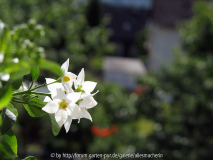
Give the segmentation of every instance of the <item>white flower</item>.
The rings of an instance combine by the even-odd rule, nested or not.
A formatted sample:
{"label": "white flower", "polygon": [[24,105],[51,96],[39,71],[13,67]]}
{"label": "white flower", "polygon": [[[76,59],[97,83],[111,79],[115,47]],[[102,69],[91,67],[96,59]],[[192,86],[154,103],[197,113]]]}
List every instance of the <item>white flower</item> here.
{"label": "white flower", "polygon": [[85,77],[84,69],[82,69],[77,78],[74,82],[75,88],[77,93],[78,92],[83,92],[83,93],[88,95],[91,94],[92,90],[93,91],[97,84],[96,82],[88,81],[84,81]]}
{"label": "white flower", "polygon": [[62,127],[63,123],[66,130],[66,132],[68,132],[72,121],[73,111],[75,104],[79,99],[80,97],[80,93],[76,93],[76,92],[66,94],[60,89],[55,89],[57,90],[52,90],[51,95],[52,99],[48,97],[46,97],[44,101],[47,102],[49,102],[41,109],[50,114],[55,114],[55,119],[59,126]]}
{"label": "white flower", "polygon": [[8,81],[10,77],[11,76],[7,73],[0,73],[0,80],[3,81]]}
{"label": "white flower", "polygon": [[92,121],[92,117],[91,116],[87,110],[88,109],[95,107],[97,104],[97,103],[93,97],[94,95],[98,93],[98,90],[96,93],[88,95],[84,96],[86,95],[82,95],[80,99],[76,102],[76,104],[73,108],[73,114],[72,118],[74,119],[78,119],[80,123],[80,118],[86,118]]}
{"label": "white flower", "polygon": [[0,53],[0,63],[2,63],[4,59],[4,54]]}
{"label": "white flower", "polygon": [[15,63],[19,63],[19,59],[18,58],[14,58],[12,61]]}
{"label": "white flower", "polygon": [[[65,91],[65,89],[62,83],[56,82],[57,83],[53,83],[51,82],[55,82],[57,80],[50,78],[45,78],[46,82],[46,84],[49,84],[51,85],[47,85],[47,87],[50,92],[51,94],[51,92],[55,92],[56,89],[62,89],[60,90]],[[49,83],[52,83],[53,84],[51,84]]]}
{"label": "white flower", "polygon": [[71,86],[72,86],[74,80],[77,76],[74,74],[70,72],[68,72],[69,64],[69,59],[67,59],[67,61],[63,63],[61,67],[63,74],[62,78],[62,82],[66,87]]}
{"label": "white flower", "polygon": [[23,83],[22,87],[21,85],[17,91],[19,91],[19,92],[28,90],[28,89]]}

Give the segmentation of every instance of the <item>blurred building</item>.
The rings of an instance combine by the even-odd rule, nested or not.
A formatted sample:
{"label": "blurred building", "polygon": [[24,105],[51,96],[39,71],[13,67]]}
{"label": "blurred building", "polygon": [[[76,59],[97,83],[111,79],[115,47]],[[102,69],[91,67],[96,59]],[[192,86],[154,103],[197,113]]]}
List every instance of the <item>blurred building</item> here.
{"label": "blurred building", "polygon": [[[125,65],[129,65],[130,70],[134,73],[135,69],[139,73],[145,73],[143,67],[138,68],[134,68],[135,66],[133,63],[137,62],[132,58],[140,58],[141,54],[139,50],[137,50],[136,43],[136,37],[141,30],[148,28],[151,34],[147,41],[148,41],[149,50],[148,53],[148,65],[146,65],[147,69],[151,71],[158,71],[160,67],[173,59],[174,48],[180,48],[180,42],[178,30],[177,25],[188,19],[192,16],[192,7],[194,0],[101,0],[102,3],[103,13],[111,17],[111,21],[107,27],[113,30],[113,34],[110,40],[116,44],[118,49],[115,56],[123,57],[119,59],[119,64],[125,64],[120,61],[125,61],[125,56],[134,60],[129,62],[127,58],[128,63]],[[108,81],[118,82],[127,88],[132,89],[136,86],[135,80],[135,76],[132,76],[129,71],[125,71],[125,70],[113,72],[113,68],[117,66],[114,63],[113,57],[109,58],[106,58],[104,64],[104,79]],[[119,78],[117,77],[123,77],[123,74],[131,80],[131,86],[126,84],[130,84],[127,79]],[[144,66],[143,62],[138,59],[142,64],[141,66]],[[144,45],[144,42],[141,42],[141,45]],[[106,64],[112,68],[106,67]],[[123,65],[119,68],[125,68]]]}
{"label": "blurred building", "polygon": [[178,25],[185,21],[186,20],[192,17],[192,7],[194,0],[155,0],[153,6],[152,13],[149,20],[149,26],[151,29],[150,45],[149,62],[149,69],[153,71],[157,71],[163,65],[168,62],[170,62],[173,58],[173,52],[174,48],[180,48],[180,42],[178,30]]}
{"label": "blurred building", "polygon": [[111,41],[115,42],[117,44],[118,50],[116,54],[119,56],[130,57],[138,57],[139,53],[136,52],[134,48],[134,43],[136,34],[144,28],[146,24],[146,22],[149,17],[149,13],[151,9],[153,4],[153,0],[101,0],[101,1],[103,5],[103,10],[104,14],[110,16],[111,18],[110,24],[106,27],[113,29],[113,34],[111,38]]}
{"label": "blurred building", "polygon": [[146,22],[149,16],[149,12],[152,5],[153,0],[101,0],[103,6],[103,10],[104,14],[110,16],[111,20],[107,27],[113,30],[113,33],[110,40],[116,44],[118,49],[115,55],[120,57],[106,57],[104,60],[104,80],[111,82],[116,82],[122,85],[126,88],[131,90],[137,86],[136,79],[137,77],[146,73],[146,68],[143,63],[143,62],[136,58],[139,56],[139,52],[136,50],[134,45],[135,37],[141,29],[145,28]]}

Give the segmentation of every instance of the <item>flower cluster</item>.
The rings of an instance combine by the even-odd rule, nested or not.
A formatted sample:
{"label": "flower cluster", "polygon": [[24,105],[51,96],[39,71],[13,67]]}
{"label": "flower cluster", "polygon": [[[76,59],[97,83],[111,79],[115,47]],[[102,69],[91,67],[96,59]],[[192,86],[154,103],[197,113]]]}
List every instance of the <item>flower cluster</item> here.
{"label": "flower cluster", "polygon": [[95,88],[97,84],[96,82],[86,81],[84,81],[85,77],[84,69],[82,69],[78,76],[70,72],[68,72],[69,63],[69,59],[61,66],[62,72],[63,70],[63,75],[60,82],[56,80],[48,78],[46,78],[47,87],[50,92],[51,96],[51,98],[47,96],[43,101],[48,103],[41,109],[50,114],[55,114],[55,119],[59,126],[61,127],[64,125],[66,132],[68,132],[73,119],[78,119],[80,123],[80,118],[86,118],[92,121],[92,117],[91,116],[87,110],[88,109],[92,108],[97,105],[97,103],[93,97],[98,91],[97,92],[92,94],[92,92]]}

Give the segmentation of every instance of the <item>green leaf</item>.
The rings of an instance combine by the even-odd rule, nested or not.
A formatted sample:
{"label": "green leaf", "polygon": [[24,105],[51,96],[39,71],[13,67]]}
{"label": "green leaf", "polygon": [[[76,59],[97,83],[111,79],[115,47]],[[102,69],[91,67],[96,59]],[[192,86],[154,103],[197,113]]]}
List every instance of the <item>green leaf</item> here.
{"label": "green leaf", "polygon": [[38,67],[42,68],[43,69],[50,71],[58,75],[58,76],[62,76],[62,71],[60,67],[57,63],[50,61],[42,59],[39,61],[39,63]]}
{"label": "green leaf", "polygon": [[22,84],[23,78],[24,77],[20,78],[16,80],[15,79],[12,83],[12,86],[13,90],[18,90]]}
{"label": "green leaf", "polygon": [[9,159],[7,160],[13,159],[17,157],[17,155],[15,155],[15,154],[12,150],[10,146],[7,144],[9,143],[3,142],[1,143],[0,144],[0,159]]}
{"label": "green leaf", "polygon": [[2,135],[3,135],[9,131],[16,121],[18,114],[17,110],[16,110],[12,104],[10,104],[3,110],[2,121],[3,119],[1,130]]}
{"label": "green leaf", "polygon": [[35,117],[40,117],[46,114],[46,112],[45,112],[42,110],[41,110],[46,104],[46,102],[44,102],[37,98],[34,98],[28,101],[29,102],[28,104],[24,104],[25,109],[26,109],[30,116]]}
{"label": "green leaf", "polygon": [[16,137],[13,132],[14,131],[10,130],[4,135],[4,139],[5,143],[6,143],[10,146],[12,150],[15,154],[16,156],[17,154],[17,141]]}
{"label": "green leaf", "polygon": [[20,68],[18,71],[11,73],[11,75],[10,79],[14,80],[19,79],[24,77],[22,76],[29,74],[30,73],[30,69],[28,68]]}
{"label": "green leaf", "polygon": [[3,89],[0,89],[0,110],[7,106],[10,101],[11,101],[12,97],[12,86],[10,85],[5,86]]}
{"label": "green leaf", "polygon": [[0,43],[1,41],[0,46],[0,53],[4,53],[6,51],[9,39],[10,39],[10,32],[8,28],[9,27],[6,27],[4,23],[1,21],[0,22]]}
{"label": "green leaf", "polygon": [[32,76],[32,81],[36,81],[38,79],[39,75],[40,72],[38,67],[32,67],[30,71],[30,72]]}
{"label": "green leaf", "polygon": [[60,131],[61,127],[59,127],[59,126],[55,119],[55,115],[53,114],[49,114],[51,121],[52,133],[53,131],[54,136],[57,136]]}
{"label": "green leaf", "polygon": [[29,100],[29,105],[34,107],[41,108],[42,108],[48,103],[44,102],[38,98],[33,98]]}
{"label": "green leaf", "polygon": [[24,159],[22,160],[38,160],[33,156],[29,156]]}
{"label": "green leaf", "polygon": [[46,114],[47,113],[38,108],[33,106],[30,106],[26,104],[24,104],[24,106],[28,113],[31,117],[40,117]]}

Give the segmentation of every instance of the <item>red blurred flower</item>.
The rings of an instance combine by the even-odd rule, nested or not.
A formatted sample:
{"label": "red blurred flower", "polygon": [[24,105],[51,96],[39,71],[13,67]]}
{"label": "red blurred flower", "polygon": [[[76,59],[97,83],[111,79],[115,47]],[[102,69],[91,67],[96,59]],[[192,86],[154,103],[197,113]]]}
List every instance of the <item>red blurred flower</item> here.
{"label": "red blurred flower", "polygon": [[105,137],[109,136],[113,133],[117,133],[118,131],[118,127],[116,125],[112,125],[111,127],[104,128],[100,128],[97,126],[92,126],[91,128],[91,132],[95,135],[99,136],[100,137]]}
{"label": "red blurred flower", "polygon": [[141,85],[141,86],[136,87],[134,91],[135,94],[140,95],[143,93],[146,88],[146,86],[145,85]]}

